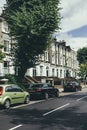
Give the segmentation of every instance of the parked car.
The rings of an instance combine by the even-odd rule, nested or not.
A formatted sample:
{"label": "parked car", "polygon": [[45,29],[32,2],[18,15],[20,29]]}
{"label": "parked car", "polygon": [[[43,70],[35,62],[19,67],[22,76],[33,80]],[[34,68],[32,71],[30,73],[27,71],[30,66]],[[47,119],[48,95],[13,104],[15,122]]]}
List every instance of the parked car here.
{"label": "parked car", "polygon": [[57,88],[53,88],[55,87],[48,83],[37,83],[35,84],[34,84],[30,87],[27,89],[27,92],[31,93],[30,94],[30,98],[34,97],[38,97],[47,99],[52,96],[59,97],[59,90]]}
{"label": "parked car", "polygon": [[0,105],[4,106],[5,108],[9,108],[10,106],[10,105],[18,103],[29,103],[29,97],[30,99],[29,93],[20,88],[18,85],[14,84],[4,84],[0,85]]}
{"label": "parked car", "polygon": [[66,83],[68,84],[64,85],[64,91],[81,91],[82,89],[82,88],[79,82],[73,81],[75,82]]}

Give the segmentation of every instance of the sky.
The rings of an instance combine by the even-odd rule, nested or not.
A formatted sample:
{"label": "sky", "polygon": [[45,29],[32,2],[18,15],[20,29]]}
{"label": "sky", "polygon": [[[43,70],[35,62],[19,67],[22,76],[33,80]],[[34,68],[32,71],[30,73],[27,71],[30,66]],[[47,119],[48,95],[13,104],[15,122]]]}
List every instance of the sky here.
{"label": "sky", "polygon": [[[87,0],[85,0],[85,3],[84,0],[61,0],[60,2],[61,2],[60,6],[62,9],[60,12],[62,17],[63,17],[61,21],[60,28],[61,26],[61,30],[55,33],[55,35],[58,41],[61,40],[65,40],[66,44],[66,45],[70,45],[72,49],[78,50],[80,48],[87,47]],[[6,1],[6,0],[0,0],[0,14],[3,6],[4,3],[5,5]]]}
{"label": "sky", "polygon": [[67,45],[70,45],[73,49],[78,50],[80,48],[87,47],[87,16],[86,18],[87,14],[87,0],[83,1],[85,0],[61,0],[61,6],[60,4],[61,8],[62,6],[61,15],[63,18],[61,21],[61,26],[60,26],[62,30],[56,33],[56,36],[58,40],[65,40]]}

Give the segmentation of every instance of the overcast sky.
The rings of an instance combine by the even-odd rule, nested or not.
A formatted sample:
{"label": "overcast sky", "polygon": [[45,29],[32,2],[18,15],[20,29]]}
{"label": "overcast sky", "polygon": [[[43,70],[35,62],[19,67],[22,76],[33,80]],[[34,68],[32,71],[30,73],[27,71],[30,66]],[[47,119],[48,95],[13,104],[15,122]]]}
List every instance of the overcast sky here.
{"label": "overcast sky", "polygon": [[[76,49],[81,48],[85,46],[87,47],[87,0],[83,1],[85,0],[61,0],[61,5],[60,5],[63,9],[61,11],[61,15],[63,18],[61,21],[61,26],[59,26],[63,29],[59,32],[59,30],[56,34],[57,39],[60,40],[65,40],[67,44],[68,46],[69,44],[72,48]],[[6,0],[0,0],[0,12],[1,14],[1,9],[3,8],[1,8],[6,2]]]}
{"label": "overcast sky", "polygon": [[71,47],[76,49],[77,50],[78,48],[87,47],[87,0],[83,1],[85,0],[61,0],[61,6],[63,9],[61,11],[61,15],[63,18],[61,21],[61,26],[62,30],[60,32],[60,36],[58,32],[56,35],[57,35],[57,39],[64,40],[68,43],[67,44],[71,46]]}

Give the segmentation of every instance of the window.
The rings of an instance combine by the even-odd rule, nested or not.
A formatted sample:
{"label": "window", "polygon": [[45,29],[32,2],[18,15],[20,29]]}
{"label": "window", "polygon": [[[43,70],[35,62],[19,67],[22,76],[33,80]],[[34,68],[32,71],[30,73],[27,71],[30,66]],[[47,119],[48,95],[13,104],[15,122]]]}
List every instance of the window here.
{"label": "window", "polygon": [[45,55],[45,61],[48,61],[48,52],[46,50]]}
{"label": "window", "polygon": [[5,52],[9,52],[9,41],[4,40],[4,50]]}
{"label": "window", "polygon": [[4,61],[4,67],[7,68],[9,64],[9,62],[8,61]]}
{"label": "window", "polygon": [[8,33],[9,31],[8,25],[6,21],[3,21],[3,27],[4,31]]}
{"label": "window", "polygon": [[53,51],[52,54],[52,63],[55,64],[55,55]]}
{"label": "window", "polygon": [[36,68],[33,68],[33,76],[36,76]]}
{"label": "window", "polygon": [[16,85],[12,85],[13,92],[23,92],[23,91],[20,87]]}
{"label": "window", "polygon": [[58,64],[58,51],[56,54],[56,64]]}
{"label": "window", "polygon": [[13,90],[12,91],[12,86],[8,86],[5,88],[5,92],[12,92]]}
{"label": "window", "polygon": [[66,70],[64,70],[64,77],[66,77]]}
{"label": "window", "polygon": [[40,76],[44,75],[43,74],[43,66],[40,66]]}
{"label": "window", "polygon": [[57,78],[58,76],[58,68],[57,70]]}
{"label": "window", "polygon": [[60,77],[62,77],[62,70],[60,70]]}
{"label": "window", "polygon": [[44,89],[46,87],[47,89],[48,85],[47,84],[43,84]]}
{"label": "window", "polygon": [[48,78],[49,74],[49,67],[46,67],[46,75]]}
{"label": "window", "polygon": [[54,78],[54,69],[52,69],[52,75]]}

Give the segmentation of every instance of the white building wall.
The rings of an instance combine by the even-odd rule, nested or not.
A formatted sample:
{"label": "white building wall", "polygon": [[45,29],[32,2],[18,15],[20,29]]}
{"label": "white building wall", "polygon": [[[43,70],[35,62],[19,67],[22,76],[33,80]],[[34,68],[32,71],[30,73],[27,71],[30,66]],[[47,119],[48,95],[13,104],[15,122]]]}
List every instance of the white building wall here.
{"label": "white building wall", "polygon": [[[8,26],[6,22],[6,20],[5,22],[3,18],[1,18],[0,25],[1,29],[0,27],[1,31],[1,32],[0,36],[1,34],[0,38],[1,37],[0,41],[3,46],[4,44],[4,49],[2,49],[2,53],[3,51],[6,55],[7,56],[3,59],[3,63],[2,63],[0,63],[0,72],[1,70],[0,74],[1,72],[0,76],[3,75],[4,76],[6,74],[15,74],[15,70],[14,69],[12,57],[10,56],[11,50],[11,36],[10,38],[8,34],[9,32]],[[6,64],[4,64],[4,62],[7,62],[7,67]]]}
{"label": "white building wall", "polygon": [[[51,48],[51,62],[48,61],[49,58],[45,55],[49,55],[48,54],[47,50],[45,53],[46,54],[41,57],[44,57],[40,60],[44,59],[43,60],[37,67],[36,65],[36,76],[41,76],[49,77],[53,77],[64,78],[66,75],[66,71],[67,69],[70,73],[71,78],[72,77],[76,76],[75,75],[74,69],[77,69],[77,65],[78,67],[77,63],[76,54],[73,50],[67,50],[65,51],[64,45],[63,48],[60,44],[59,49],[58,51],[58,47],[57,45],[55,49],[55,44],[52,43],[50,50]],[[55,59],[59,56],[59,60]],[[67,63],[67,65],[65,65],[65,64],[65,59]],[[47,75],[47,67],[48,69],[48,76]],[[58,54],[58,55],[56,58],[56,54],[57,52]],[[32,72],[29,74],[33,76],[31,73],[32,73]],[[54,55],[52,58],[53,53]],[[56,51],[56,53],[54,52]],[[48,62],[50,63],[47,63]]]}

